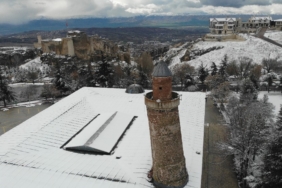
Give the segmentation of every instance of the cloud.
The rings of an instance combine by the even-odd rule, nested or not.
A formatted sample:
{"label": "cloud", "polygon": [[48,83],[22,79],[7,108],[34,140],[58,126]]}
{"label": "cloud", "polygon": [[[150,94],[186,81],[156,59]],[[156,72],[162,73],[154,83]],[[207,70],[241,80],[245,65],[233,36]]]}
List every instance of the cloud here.
{"label": "cloud", "polygon": [[258,13],[256,12],[265,13],[281,13],[281,9],[282,0],[23,0],[0,0],[0,23],[21,24],[36,19],[44,17],[47,18],[62,19],[86,16],[91,17],[126,17],[140,15],[166,15],[189,14],[231,14]]}
{"label": "cloud", "polygon": [[[238,7],[236,8],[242,7],[248,5],[257,5],[262,6],[267,5],[271,5],[271,1],[269,0],[200,0],[200,2],[204,5],[220,6],[225,7]],[[278,1],[280,0],[275,0]]]}

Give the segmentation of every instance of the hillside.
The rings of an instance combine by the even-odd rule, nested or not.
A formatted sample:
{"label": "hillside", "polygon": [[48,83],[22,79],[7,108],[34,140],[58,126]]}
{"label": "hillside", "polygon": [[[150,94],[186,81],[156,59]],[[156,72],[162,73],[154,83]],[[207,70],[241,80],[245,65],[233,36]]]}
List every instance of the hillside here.
{"label": "hillside", "polygon": [[[282,55],[282,48],[274,45],[255,37],[245,34],[241,34],[247,41],[237,42],[230,41],[224,42],[220,42],[200,41],[194,44],[192,48],[187,52],[187,47],[180,48],[175,56],[171,62],[171,66],[181,62],[181,58],[184,56],[185,52],[189,54],[192,60],[186,62],[196,67],[198,67],[202,63],[209,68],[214,61],[218,66],[226,53],[230,61],[234,60],[238,60],[238,58],[243,57],[247,57],[253,59],[253,62],[260,64],[264,58],[280,58],[282,61],[281,53]],[[278,32],[271,34],[273,40],[278,41],[282,38],[282,32]]]}

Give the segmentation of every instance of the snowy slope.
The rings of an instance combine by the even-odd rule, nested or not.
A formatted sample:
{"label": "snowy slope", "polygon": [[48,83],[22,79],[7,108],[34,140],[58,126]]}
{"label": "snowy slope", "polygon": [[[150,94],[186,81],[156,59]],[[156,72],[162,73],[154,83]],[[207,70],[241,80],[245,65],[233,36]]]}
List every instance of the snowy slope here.
{"label": "snowy slope", "polygon": [[280,31],[271,31],[267,32],[264,36],[277,42],[281,44],[282,44],[282,32]]}
{"label": "snowy slope", "polygon": [[[226,53],[230,60],[238,60],[239,57],[248,57],[253,59],[254,63],[260,64],[263,58],[275,58],[282,54],[282,48],[274,45],[255,37],[246,35],[241,35],[246,38],[246,41],[241,41],[235,42],[231,41],[221,42],[201,41],[195,44],[194,45],[192,50],[202,50],[207,49],[212,47],[223,46],[224,48],[210,52],[188,62],[193,66],[198,67],[202,63],[209,68],[214,61],[218,66]],[[279,58],[282,59],[282,57]]]}
{"label": "snowy slope", "polygon": [[43,69],[48,69],[48,65],[44,64],[41,63],[40,57],[38,57],[20,66],[20,68],[28,70],[29,69],[40,69],[40,71],[43,71]]}
{"label": "snowy slope", "polygon": [[181,46],[177,48],[172,48],[167,52],[165,57],[163,58],[166,60],[171,59],[170,62],[171,62],[169,66],[170,67],[172,67],[181,62],[181,60],[180,60],[185,54],[187,50],[187,48],[189,45],[189,43],[186,43]]}

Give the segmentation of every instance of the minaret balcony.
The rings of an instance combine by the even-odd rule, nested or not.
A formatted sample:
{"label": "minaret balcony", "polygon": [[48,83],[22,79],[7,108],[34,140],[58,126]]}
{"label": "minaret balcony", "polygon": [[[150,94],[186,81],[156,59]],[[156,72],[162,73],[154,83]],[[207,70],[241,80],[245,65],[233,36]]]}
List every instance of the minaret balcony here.
{"label": "minaret balcony", "polygon": [[175,92],[172,92],[172,99],[170,100],[162,101],[158,99],[154,100],[153,97],[153,92],[150,92],[145,95],[145,103],[147,107],[148,108],[156,110],[166,110],[173,109],[179,106],[181,98],[181,97],[182,96]]}

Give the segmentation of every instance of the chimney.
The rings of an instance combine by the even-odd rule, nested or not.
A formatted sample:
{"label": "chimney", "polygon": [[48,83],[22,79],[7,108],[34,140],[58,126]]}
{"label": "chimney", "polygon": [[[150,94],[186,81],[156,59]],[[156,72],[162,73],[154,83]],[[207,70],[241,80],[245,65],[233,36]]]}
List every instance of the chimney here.
{"label": "chimney", "polygon": [[182,140],[178,107],[180,103],[180,96],[176,93],[172,91],[172,74],[165,62],[161,61],[155,67],[152,75],[153,77],[153,92],[147,93],[145,97],[145,101],[149,123],[150,134],[153,164],[151,175],[153,180],[153,184],[157,187],[166,188],[182,188],[188,183],[188,176],[183,149]]}

